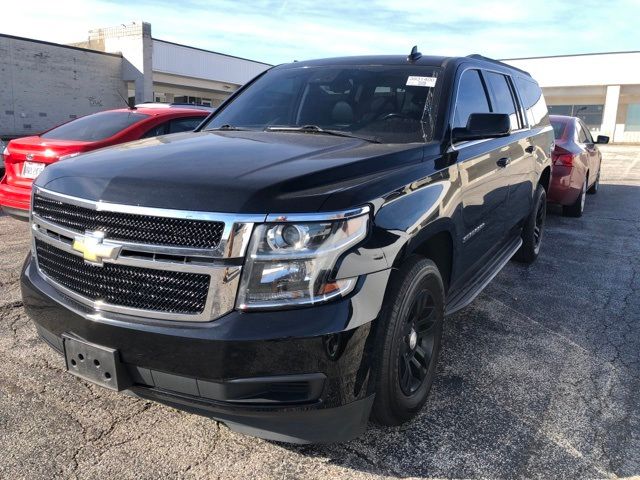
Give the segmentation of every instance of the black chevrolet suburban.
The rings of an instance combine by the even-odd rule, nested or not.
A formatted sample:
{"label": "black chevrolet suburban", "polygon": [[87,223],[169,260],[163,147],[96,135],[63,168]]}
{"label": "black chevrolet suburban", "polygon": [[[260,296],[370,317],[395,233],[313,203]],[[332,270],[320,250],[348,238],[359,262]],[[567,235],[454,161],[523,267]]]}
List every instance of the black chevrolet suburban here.
{"label": "black chevrolet suburban", "polygon": [[541,90],[528,73],[479,55],[459,58],[423,56],[414,49],[410,55],[341,58],[291,63],[271,68],[240,89],[194,132],[152,138],[95,152],[49,166],[34,185],[31,216],[32,248],[21,275],[24,304],[41,337],[64,357],[68,372],[99,385],[216,418],[235,430],[269,439],[300,443],[344,441],[363,433],[370,417],[384,425],[397,425],[414,417],[424,404],[434,379],[445,317],[469,304],[511,258],[530,263],[538,256],[543,233],[553,134]]}

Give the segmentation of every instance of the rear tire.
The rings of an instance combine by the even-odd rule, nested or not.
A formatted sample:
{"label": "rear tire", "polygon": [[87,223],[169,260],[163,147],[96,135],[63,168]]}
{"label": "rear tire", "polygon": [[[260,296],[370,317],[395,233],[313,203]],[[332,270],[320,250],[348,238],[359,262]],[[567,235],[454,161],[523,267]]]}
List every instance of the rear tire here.
{"label": "rear tire", "polygon": [[578,197],[575,202],[571,205],[563,206],[563,215],[571,217],[581,217],[583,213],[586,199],[587,185],[588,180],[586,176],[580,193]]}
{"label": "rear tire", "polygon": [[441,342],[444,313],[444,289],[441,276],[434,262],[428,259],[416,256],[408,259],[399,270],[392,275],[390,282],[391,288],[386,297],[381,323],[383,330],[382,334],[380,358],[376,374],[376,392],[371,419],[383,425],[393,426],[401,424],[413,418],[420,410],[426,401],[433,382]]}
{"label": "rear tire", "polygon": [[532,263],[537,257],[539,253],[543,237],[546,218],[546,192],[542,186],[538,185],[534,194],[534,198],[533,207],[527,219],[521,235],[523,244],[513,257],[514,260],[524,263]]}
{"label": "rear tire", "polygon": [[597,174],[596,179],[593,185],[587,190],[587,194],[595,194],[597,193],[599,189],[600,179],[600,169]]}

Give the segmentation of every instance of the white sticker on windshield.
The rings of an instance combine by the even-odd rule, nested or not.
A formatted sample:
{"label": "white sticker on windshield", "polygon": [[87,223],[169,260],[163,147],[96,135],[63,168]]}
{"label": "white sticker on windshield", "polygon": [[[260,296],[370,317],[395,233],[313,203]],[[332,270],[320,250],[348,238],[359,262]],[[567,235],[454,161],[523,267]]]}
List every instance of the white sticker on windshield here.
{"label": "white sticker on windshield", "polygon": [[435,77],[411,76],[409,76],[406,83],[407,86],[433,87],[435,87],[436,82],[437,78]]}

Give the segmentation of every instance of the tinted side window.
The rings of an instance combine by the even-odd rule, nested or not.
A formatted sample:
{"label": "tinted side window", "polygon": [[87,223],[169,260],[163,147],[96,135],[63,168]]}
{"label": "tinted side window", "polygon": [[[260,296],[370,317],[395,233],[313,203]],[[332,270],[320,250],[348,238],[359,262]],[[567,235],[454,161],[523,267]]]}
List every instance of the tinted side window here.
{"label": "tinted side window", "polygon": [[478,71],[476,70],[467,70],[462,75],[459,82],[454,117],[454,128],[459,127],[466,127],[470,113],[490,113],[490,108],[485,87]]}
{"label": "tinted side window", "polygon": [[167,133],[168,122],[164,122],[152,128],[143,135],[142,134],[141,138],[149,138],[158,136],[163,135]]}
{"label": "tinted side window", "polygon": [[535,82],[521,77],[516,77],[515,82],[524,105],[529,125],[532,127],[541,125],[542,124],[548,125],[548,113],[546,104],[540,88]]}
{"label": "tinted side window", "polygon": [[581,122],[581,129],[583,130],[585,138],[585,143],[594,143],[590,132],[587,127],[583,124]]}
{"label": "tinted side window", "polygon": [[175,119],[170,122],[169,129],[168,133],[176,133],[188,131],[192,131],[202,122],[203,118],[199,117],[187,117],[185,118]]}
{"label": "tinted side window", "polygon": [[148,115],[129,111],[107,111],[82,117],[55,128],[41,135],[42,138],[65,140],[94,141],[102,140],[110,137],[130,126],[148,117]]}
{"label": "tinted side window", "polygon": [[576,134],[577,142],[580,143],[586,143],[586,137],[583,130],[579,124],[577,124],[576,129],[577,129]]}
{"label": "tinted side window", "polygon": [[509,115],[511,123],[511,129],[516,130],[520,128],[516,105],[506,76],[492,72],[483,72],[491,93],[493,112],[498,113],[505,113]]}
{"label": "tinted side window", "polygon": [[578,121],[576,124],[577,128],[577,139],[578,143],[586,144],[591,143],[593,143],[593,140],[588,130],[582,123]]}

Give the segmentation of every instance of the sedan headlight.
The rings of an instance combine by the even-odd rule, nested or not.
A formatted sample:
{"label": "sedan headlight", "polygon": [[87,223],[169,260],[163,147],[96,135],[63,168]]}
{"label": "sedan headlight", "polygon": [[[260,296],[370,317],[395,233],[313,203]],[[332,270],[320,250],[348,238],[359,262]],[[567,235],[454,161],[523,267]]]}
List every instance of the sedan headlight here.
{"label": "sedan headlight", "polygon": [[252,236],[238,296],[237,307],[242,310],[313,304],[322,303],[338,296],[344,296],[353,290],[356,284],[357,278],[334,280],[332,274],[336,263],[342,254],[365,238],[368,230],[369,217],[366,213],[357,217],[319,222],[286,222],[261,224],[256,227]]}

